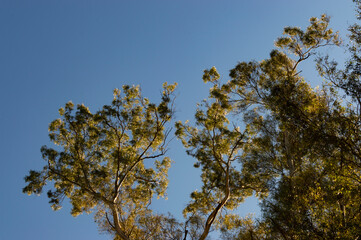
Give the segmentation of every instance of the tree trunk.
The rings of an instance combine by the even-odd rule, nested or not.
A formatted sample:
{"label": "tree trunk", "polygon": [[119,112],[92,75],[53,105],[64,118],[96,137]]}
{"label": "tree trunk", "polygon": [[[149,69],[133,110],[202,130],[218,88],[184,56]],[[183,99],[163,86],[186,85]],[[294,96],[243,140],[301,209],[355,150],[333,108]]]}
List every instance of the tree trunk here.
{"label": "tree trunk", "polygon": [[119,220],[118,211],[115,205],[113,204],[114,205],[110,206],[111,210],[112,210],[113,222],[115,230],[119,237],[123,240],[130,240],[129,238],[122,229],[121,229]]}
{"label": "tree trunk", "polygon": [[229,166],[227,167],[226,178],[226,190],[224,198],[221,201],[217,206],[212,212],[207,219],[204,230],[199,240],[205,240],[205,239],[209,233],[210,229],[211,226],[216,218],[219,211],[221,210],[228,200],[230,196],[229,177]]}

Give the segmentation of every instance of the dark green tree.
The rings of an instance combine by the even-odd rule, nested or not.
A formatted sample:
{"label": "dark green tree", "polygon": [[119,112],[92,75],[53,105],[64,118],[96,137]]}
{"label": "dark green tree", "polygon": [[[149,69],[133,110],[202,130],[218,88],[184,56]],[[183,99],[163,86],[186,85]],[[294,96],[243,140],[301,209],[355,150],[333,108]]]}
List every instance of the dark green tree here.
{"label": "dark green tree", "polygon": [[[224,239],[356,239],[361,233],[359,223],[361,219],[360,178],[360,115],[358,42],[354,39],[358,39],[358,25],[351,26],[351,38],[355,43],[350,47],[351,59],[344,70],[336,70],[337,64],[328,61],[327,57],[319,58],[316,65],[321,76],[325,77],[325,84],[320,88],[312,89],[302,76],[299,68],[302,63],[314,56],[321,47],[342,44],[337,34],[328,28],[329,18],[323,14],[320,19],[311,18],[309,27],[305,30],[295,27],[284,28],[284,36],[275,41],[278,49],[271,51],[270,58],[259,62],[242,62],[230,71],[230,80],[222,85],[218,80],[219,75],[214,67],[206,71],[203,78],[205,82],[212,82],[214,86],[210,90],[210,96],[201,109],[197,111],[195,128],[178,122],[177,133],[190,154],[197,159],[196,167],[202,166],[203,191],[191,193],[192,201],[184,212],[204,216],[204,228],[200,239],[205,239],[211,226],[221,229]],[[242,219],[226,211],[236,208],[244,199],[255,193],[262,199],[262,218],[253,223],[251,219]],[[342,89],[352,102],[344,102],[336,90]],[[239,122],[229,120],[244,119]]]}
{"label": "dark green tree", "polygon": [[[241,115],[248,130],[248,143],[243,149],[242,159],[243,175],[252,177],[261,176],[270,195],[262,201],[263,216],[257,224],[242,224],[242,221],[235,219],[233,226],[239,226],[233,237],[240,239],[357,239],[361,234],[360,222],[361,218],[360,192],[361,188],[360,173],[360,110],[359,91],[358,58],[359,46],[355,39],[358,35],[358,25],[351,26],[351,38],[355,43],[350,47],[351,59],[344,70],[336,70],[337,64],[326,57],[317,59],[317,67],[321,76],[326,77],[324,86],[320,89],[312,89],[300,74],[299,65],[314,55],[318,48],[329,45],[341,45],[338,36],[328,26],[329,19],[324,15],[319,19],[311,18],[309,27],[304,31],[298,28],[288,27],[283,31],[285,35],[276,41],[277,50],[271,51],[270,58],[259,62],[241,62],[230,73],[231,80],[220,88],[229,92],[220,96],[224,105],[232,104],[236,110],[235,114]],[[342,101],[337,89],[345,92],[350,102]],[[232,228],[232,224],[224,229],[226,238]]]}

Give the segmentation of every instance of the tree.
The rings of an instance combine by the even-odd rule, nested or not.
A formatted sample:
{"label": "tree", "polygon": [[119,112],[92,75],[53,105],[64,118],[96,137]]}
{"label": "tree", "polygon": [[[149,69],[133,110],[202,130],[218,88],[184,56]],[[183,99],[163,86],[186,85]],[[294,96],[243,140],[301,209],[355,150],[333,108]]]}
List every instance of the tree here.
{"label": "tree", "polygon": [[[328,19],[325,15],[320,19],[312,18],[310,27],[304,32],[297,28],[286,27],[285,32],[288,36],[278,39],[276,45],[296,55],[297,59],[293,60],[284,52],[276,50],[271,52],[271,58],[260,62],[239,63],[231,72],[231,81],[222,85],[218,82],[219,76],[215,68],[205,71],[203,80],[214,84],[210,91],[209,101],[204,103],[205,111],[198,109],[196,115],[196,124],[199,128],[187,126],[178,122],[177,133],[190,154],[198,159],[196,164],[202,166],[202,177],[203,183],[202,192],[194,192],[191,196],[194,201],[187,207],[186,212],[198,211],[202,214],[210,213],[205,223],[204,231],[200,239],[205,239],[213,222],[222,209],[233,209],[254,192],[261,193],[265,191],[270,182],[284,174],[292,177],[301,165],[294,157],[301,158],[303,153],[297,153],[296,148],[303,149],[306,145],[296,147],[295,139],[299,127],[288,119],[301,113],[289,109],[293,106],[296,110],[305,104],[314,102],[318,100],[317,96],[310,91],[308,86],[297,73],[297,65],[305,60],[319,47],[332,44],[339,44],[338,37],[328,28]],[[245,126],[243,131],[234,122],[232,129],[229,129],[229,120],[226,116],[232,113],[243,114]],[[226,215],[222,216],[225,220],[230,215]]]}
{"label": "tree", "polygon": [[[357,76],[358,46],[351,46],[352,58],[344,70],[337,71],[335,62],[329,62],[327,57],[319,58],[317,62],[320,75],[326,77],[326,84],[319,90],[311,88],[300,75],[299,64],[311,57],[319,47],[340,44],[339,37],[328,28],[328,18],[324,15],[319,19],[311,18],[309,27],[304,31],[298,28],[290,27],[285,28],[285,36],[278,39],[275,45],[281,49],[272,51],[269,59],[259,62],[241,62],[230,73],[231,80],[220,88],[228,91],[219,98],[225,101],[223,105],[232,104],[236,110],[235,113],[242,115],[248,131],[248,144],[243,148],[242,165],[245,175],[260,176],[268,188],[269,197],[263,199],[262,206],[263,217],[258,225],[242,224],[238,219],[239,232],[234,235],[242,239],[355,239],[361,235],[359,223],[361,219],[360,190],[360,160],[359,156],[360,142],[359,114],[360,104],[358,99],[359,75]],[[353,100],[349,103],[343,103],[337,92],[337,88],[343,90]],[[356,33],[358,27],[354,26],[350,30]],[[355,33],[351,38],[356,38]],[[219,91],[213,94],[219,95]]]}
{"label": "tree", "polygon": [[47,192],[54,210],[60,209],[63,198],[68,197],[72,205],[71,215],[75,216],[81,213],[95,211],[95,219],[104,228],[116,234],[119,239],[144,239],[154,235],[164,234],[160,226],[151,226],[146,219],[166,220],[171,224],[165,216],[154,216],[148,206],[154,195],[163,197],[168,183],[167,172],[172,161],[165,155],[169,131],[165,125],[170,121],[173,114],[173,92],[177,84],[163,84],[162,101],[157,105],[142,96],[139,87],[123,86],[124,97],[118,89],[114,90],[114,99],[110,105],[106,105],[93,115],[85,105],[78,105],[75,112],[73,103],[69,102],[59,110],[60,118],[53,121],[49,127],[51,141],[60,147],[56,149],[43,146],[41,151],[46,164],[42,171],[32,171],[24,180],[29,184],[23,189],[23,193],[34,194],[40,194],[47,183],[53,183],[53,188]]}
{"label": "tree", "polygon": [[215,225],[219,228],[222,222],[233,216],[229,214],[222,214],[222,209],[234,210],[246,197],[251,196],[254,191],[262,192],[262,185],[258,183],[255,178],[250,179],[242,174],[242,168],[237,164],[240,159],[240,153],[247,143],[248,139],[247,129],[241,130],[239,126],[231,123],[228,116],[234,107],[225,100],[228,88],[221,87],[219,81],[219,74],[214,67],[205,71],[203,78],[204,82],[210,82],[214,84],[210,91],[209,101],[204,101],[197,111],[195,115],[197,127],[193,127],[186,123],[177,122],[176,127],[177,128],[176,135],[181,139],[184,146],[188,148],[187,153],[197,159],[195,167],[201,167],[202,173],[201,177],[203,184],[201,191],[194,191],[191,195],[192,201],[184,211],[185,216],[190,215],[191,218],[197,216],[204,219],[204,227],[199,239],[206,239],[212,226]]}
{"label": "tree", "polygon": [[[196,110],[196,128],[178,123],[178,133],[189,153],[197,159],[196,165],[202,167],[203,192],[194,192],[191,196],[193,200],[184,213],[195,211],[200,215],[209,214],[205,221],[204,231],[200,239],[204,239],[213,223],[221,229],[225,239],[354,239],[361,234],[361,229],[359,225],[361,214],[360,196],[356,194],[361,188],[359,152],[360,146],[358,85],[357,48],[351,46],[352,58],[345,70],[335,71],[335,64],[327,62],[327,58],[318,58],[317,65],[321,76],[327,75],[326,84],[320,89],[312,89],[302,76],[298,68],[301,63],[314,55],[320,47],[342,44],[337,34],[328,28],[329,18],[323,14],[320,19],[310,18],[310,25],[305,31],[294,27],[285,27],[284,36],[276,41],[277,50],[271,51],[270,58],[259,62],[242,62],[230,71],[231,80],[223,84],[218,83],[219,75],[214,67],[206,71],[203,79],[214,84],[210,91],[209,100],[204,103],[204,110]],[[255,192],[261,198],[263,217],[254,226],[250,219],[243,219],[221,210],[232,209]],[[342,88],[358,106],[343,103],[337,92],[336,88]],[[243,118],[243,122],[230,124],[229,118],[233,113],[233,119]],[[238,226],[238,230],[232,236],[231,231]],[[351,30],[358,33],[357,27],[353,26]],[[232,204],[226,206],[230,198]],[[245,188],[251,190],[242,192]],[[243,123],[243,130],[239,130]],[[230,177],[231,173],[237,177]]]}
{"label": "tree", "polygon": [[[213,228],[219,230],[223,239],[354,239],[361,238],[361,136],[360,51],[361,41],[360,26],[356,24],[350,27],[349,61],[343,69],[327,56],[317,57],[315,65],[319,74],[325,81],[322,87],[313,89],[301,75],[300,65],[315,56],[321,47],[342,45],[338,33],[329,28],[329,19],[325,14],[318,18],[311,18],[309,27],[304,30],[296,27],[285,27],[283,36],[276,40],[276,49],[271,52],[269,58],[262,61],[239,62],[230,72],[230,81],[222,82],[215,67],[204,71],[203,82],[212,84],[208,99],[199,104],[195,116],[195,124],[176,122],[176,135],[187,149],[187,153],[196,159],[195,168],[201,168],[202,189],[191,193],[191,200],[183,212],[186,220],[184,225],[169,215],[154,214],[148,206],[153,196],[164,196],[167,185],[167,173],[171,160],[165,157],[168,132],[165,127],[173,115],[173,93],[175,86],[164,84],[161,103],[157,106],[141,96],[139,87],[123,86],[124,98],[117,89],[112,103],[93,115],[84,105],[78,105],[76,113],[71,102],[59,110],[61,117],[50,124],[50,138],[60,149],[42,148],[43,158],[48,162],[42,171],[30,171],[24,192],[40,194],[46,182],[54,182],[54,190],[47,192],[54,209],[58,209],[63,198],[69,198],[73,206],[72,215],[95,210],[95,217],[101,228],[115,235],[115,239],[208,239]],[[261,200],[262,215],[259,219],[242,218],[233,211],[248,197],[254,195]],[[355,0],[359,19],[361,19],[361,1]]]}

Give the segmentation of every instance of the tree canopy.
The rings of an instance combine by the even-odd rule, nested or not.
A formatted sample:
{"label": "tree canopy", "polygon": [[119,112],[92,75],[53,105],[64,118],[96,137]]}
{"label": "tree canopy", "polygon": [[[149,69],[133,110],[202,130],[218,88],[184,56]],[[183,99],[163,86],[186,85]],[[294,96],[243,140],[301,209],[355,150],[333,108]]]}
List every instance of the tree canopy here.
{"label": "tree canopy", "polygon": [[[168,182],[167,173],[172,161],[166,156],[170,122],[174,112],[174,92],[176,85],[164,84],[160,104],[154,104],[142,96],[139,87],[123,86],[123,91],[115,89],[113,102],[94,114],[82,104],[75,108],[71,101],[59,110],[60,117],[49,125],[50,139],[58,148],[41,147],[41,151],[46,164],[42,171],[31,171],[25,180],[28,184],[22,191],[29,194],[40,194],[47,183],[52,183],[53,187],[47,192],[53,210],[59,209],[64,198],[69,198],[74,216],[86,212],[95,212],[95,218],[101,229],[113,235],[115,239],[209,239],[211,230],[219,230],[222,239],[361,239],[361,85],[360,78],[361,55],[361,27],[357,24],[350,26],[350,42],[347,46],[350,56],[344,68],[328,55],[319,55],[319,49],[326,46],[339,46],[343,43],[337,33],[329,28],[329,16],[323,15],[319,18],[311,17],[309,26],[304,30],[297,27],[286,27],[282,37],[277,39],[268,59],[238,63],[230,72],[230,81],[222,82],[215,66],[204,71],[203,81],[211,85],[208,98],[199,105],[195,115],[195,124],[177,121],[175,134],[181,141],[189,155],[195,158],[194,167],[201,169],[202,188],[190,194],[191,200],[184,210],[184,221],[151,211],[150,203],[154,196],[164,197]],[[262,215],[258,218],[241,217],[234,212],[246,198],[255,195],[261,202]],[[312,88],[302,75],[300,64],[313,58],[320,77],[324,80],[322,87]],[[361,1],[355,0],[359,20],[361,20]]]}
{"label": "tree canopy", "polygon": [[163,197],[168,183],[167,174],[172,160],[165,156],[169,130],[165,129],[173,114],[173,99],[172,94],[176,85],[168,85],[166,82],[163,86],[162,101],[157,105],[142,96],[139,87],[123,86],[124,97],[117,88],[114,92],[114,99],[110,105],[106,105],[93,115],[85,105],[78,105],[75,112],[73,103],[69,102],[64,107],[59,109],[60,118],[53,121],[49,126],[50,138],[60,149],[49,148],[45,146],[41,147],[42,156],[47,163],[41,171],[31,171],[25,180],[29,184],[22,190],[29,194],[35,193],[39,194],[47,182],[54,183],[53,190],[49,190],[47,194],[50,199],[51,206],[55,210],[59,209],[62,201],[65,197],[69,198],[72,205],[72,215],[76,216],[81,213],[96,210],[95,218],[103,228],[112,231],[122,239],[141,239],[150,234],[157,234],[144,222],[152,214],[148,206],[154,194]]}

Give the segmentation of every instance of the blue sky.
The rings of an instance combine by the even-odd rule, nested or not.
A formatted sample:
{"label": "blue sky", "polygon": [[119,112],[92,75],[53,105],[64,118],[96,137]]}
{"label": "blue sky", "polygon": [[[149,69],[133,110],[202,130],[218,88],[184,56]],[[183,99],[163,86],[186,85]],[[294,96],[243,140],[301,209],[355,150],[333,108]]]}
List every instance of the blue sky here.
{"label": "blue sky", "polygon": [[[61,211],[53,212],[50,207],[46,195],[28,196],[21,193],[24,183],[23,178],[30,169],[40,169],[44,163],[41,158],[40,147],[45,144],[50,145],[47,135],[48,124],[57,117],[57,110],[69,100],[87,105],[93,112],[112,100],[112,90],[126,84],[140,84],[144,95],[158,102],[162,82],[178,82],[176,118],[180,120],[193,119],[196,103],[207,97],[209,86],[203,84],[201,77],[204,69],[216,66],[224,80],[228,79],[228,71],[240,61],[261,60],[267,57],[276,38],[281,35],[284,26],[306,26],[310,17],[326,13],[332,17],[331,25],[344,36],[348,25],[355,21],[352,0],[307,0],[301,1],[279,0],[275,1],[265,0],[246,1],[218,0],[146,0],[122,1],[64,0],[60,1],[50,0],[38,1],[0,0],[0,75],[1,85],[0,101],[1,105],[0,122],[1,133],[0,142],[1,157],[0,180],[1,187],[0,202],[0,239],[110,239],[105,235],[99,234],[91,216],[84,215],[74,218],[69,214],[69,205],[65,202]],[[174,140],[168,153],[175,162],[170,172],[170,183],[167,200],[155,202],[154,207],[159,211],[170,212],[179,217],[188,200],[189,193],[199,186],[199,172],[192,167],[195,160],[186,155],[179,141]],[[243,214],[258,211],[256,199],[252,199],[238,210]],[[314,78],[312,63],[303,66],[305,76],[315,85],[321,80]],[[329,50],[341,59],[343,51]]]}

